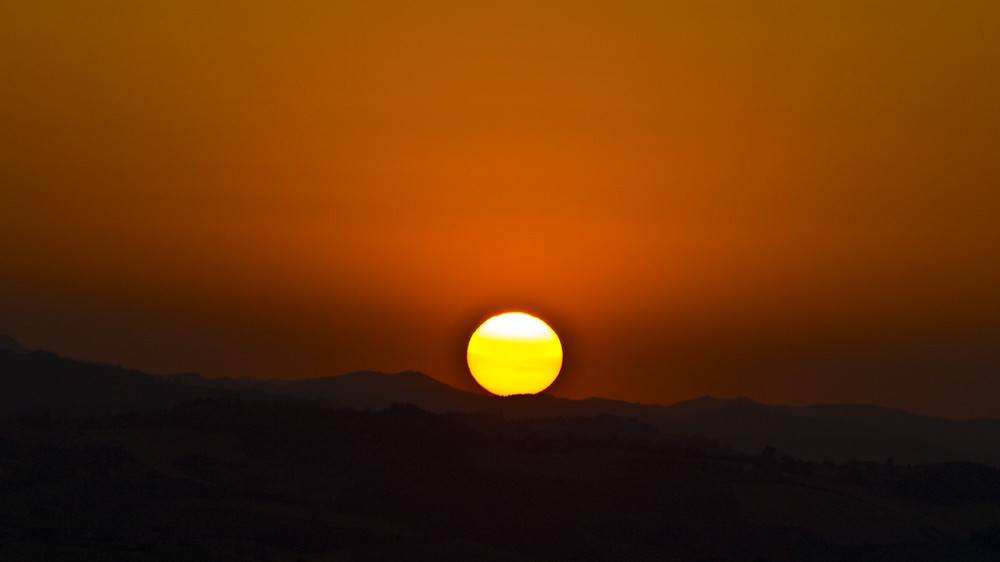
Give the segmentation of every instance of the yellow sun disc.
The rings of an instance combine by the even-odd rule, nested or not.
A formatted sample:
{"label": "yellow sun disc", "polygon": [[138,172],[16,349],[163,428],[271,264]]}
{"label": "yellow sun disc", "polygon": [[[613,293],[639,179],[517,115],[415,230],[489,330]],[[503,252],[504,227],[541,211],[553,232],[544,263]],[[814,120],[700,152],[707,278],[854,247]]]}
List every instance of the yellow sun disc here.
{"label": "yellow sun disc", "polygon": [[550,386],[558,375],[561,368],[563,355],[561,343],[555,332],[542,320],[524,313],[514,312],[491,317],[475,331],[470,339],[467,352],[467,360],[471,374],[480,385],[491,393],[502,396],[538,393]]}

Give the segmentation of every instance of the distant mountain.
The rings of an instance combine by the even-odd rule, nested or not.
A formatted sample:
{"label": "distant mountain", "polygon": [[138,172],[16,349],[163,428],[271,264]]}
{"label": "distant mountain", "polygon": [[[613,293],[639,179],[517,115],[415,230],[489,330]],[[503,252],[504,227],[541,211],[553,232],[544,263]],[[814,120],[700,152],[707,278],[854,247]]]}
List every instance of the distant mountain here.
{"label": "distant mountain", "polygon": [[139,371],[111,365],[67,359],[48,352],[21,353],[9,350],[0,350],[0,418],[30,415],[49,414],[54,417],[68,417],[136,412],[153,412],[202,398],[219,398],[268,402],[297,400],[292,397],[269,394],[255,388],[233,389],[216,389],[186,384],[177,379],[150,376]]}
{"label": "distant mountain", "polygon": [[900,411],[899,415],[924,420],[925,424],[898,422],[892,429],[865,422],[852,416],[854,405],[832,406],[821,412],[804,408],[764,405],[743,398],[730,400],[716,399],[699,399],[702,406],[712,406],[689,414],[689,405],[685,403],[651,412],[645,420],[665,431],[701,434],[729,442],[736,448],[751,452],[759,452],[769,446],[776,447],[777,454],[817,461],[830,460],[834,461],[859,460],[882,462],[892,457],[896,463],[906,464],[966,460],[1000,464],[1000,456],[984,454],[984,445],[1000,432],[1000,421],[985,422],[979,426],[968,428],[977,445],[973,447],[959,447],[947,439],[940,438],[942,428],[953,425],[951,420],[924,418]]}
{"label": "distant mountain", "polygon": [[1000,466],[1000,420],[949,420],[916,415],[905,411],[866,405],[818,405],[799,407],[765,405],[746,398],[722,399],[704,397],[668,406],[641,404],[602,399],[571,400],[546,394],[499,397],[456,389],[419,372],[385,373],[363,371],[337,376],[291,381],[240,379],[207,379],[194,374],[151,376],[136,370],[63,358],[50,353],[0,349],[0,417],[46,413],[62,417],[160,410],[202,398],[222,398],[255,402],[319,402],[338,407],[381,410],[395,403],[409,403],[434,413],[487,414],[510,420],[532,420],[610,416],[638,420],[668,434],[704,437],[752,454],[760,453],[765,447],[775,447],[777,455],[815,461],[861,460],[882,462],[892,457],[897,465],[952,461],[971,461]]}
{"label": "distant mountain", "polygon": [[734,448],[755,454],[767,447],[775,447],[778,455],[816,461],[868,460],[881,462],[891,458],[898,464],[908,464],[968,460],[1000,466],[1000,420],[950,420],[917,415],[902,410],[866,405],[819,405],[800,407],[765,405],[744,397],[721,399],[706,396],[668,406],[641,404],[595,398],[582,400],[570,400],[545,394],[498,397],[459,390],[417,372],[394,373],[357,372],[338,376],[291,381],[256,381],[249,379],[201,379],[203,384],[240,388],[255,388],[268,393],[281,393],[306,399],[324,398],[355,408],[385,408],[395,402],[410,403],[436,413],[483,413],[499,415],[508,420],[605,416],[615,416],[640,420],[666,433],[682,435],[695,435],[731,444]]}
{"label": "distant mountain", "polygon": [[366,408],[379,409],[388,407],[395,403],[411,403],[428,410],[441,412],[454,411],[467,412],[490,411],[493,397],[456,389],[419,372],[386,373],[367,371],[359,371],[336,376],[287,381],[272,380],[260,381],[249,379],[204,379],[206,383],[231,388],[255,388],[272,393],[280,393],[310,399],[319,397],[331,399],[354,408],[362,409]]}
{"label": "distant mountain", "polygon": [[0,350],[12,351],[16,353],[26,353],[28,350],[21,345],[12,338],[8,336],[4,335],[0,335]]}

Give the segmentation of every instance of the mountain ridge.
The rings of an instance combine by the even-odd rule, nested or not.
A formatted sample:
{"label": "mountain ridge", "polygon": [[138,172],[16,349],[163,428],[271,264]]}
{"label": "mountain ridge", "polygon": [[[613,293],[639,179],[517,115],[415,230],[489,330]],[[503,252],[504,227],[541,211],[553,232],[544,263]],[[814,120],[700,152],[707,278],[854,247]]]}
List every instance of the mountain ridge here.
{"label": "mountain ridge", "polygon": [[701,397],[671,405],[644,404],[598,398],[574,400],[546,394],[499,397],[457,389],[420,372],[381,373],[374,371],[360,371],[339,375],[297,380],[211,379],[192,373],[149,375],[137,370],[64,358],[48,352],[23,353],[0,349],[0,418],[47,413],[64,417],[162,409],[200,398],[220,398],[258,402],[317,402],[334,408],[385,409],[396,403],[408,403],[434,413],[485,414],[498,415],[509,420],[611,416],[635,419],[668,433],[712,439],[754,455],[771,446],[780,454],[813,461],[867,460],[881,462],[891,458],[898,464],[958,461],[973,461],[1000,467],[1000,453],[994,445],[1000,441],[1000,419],[952,420],[919,415],[902,410],[862,404],[820,404],[798,407],[762,404],[746,397],[728,398]]}
{"label": "mountain ridge", "polygon": [[77,417],[135,412],[153,412],[202,398],[219,398],[260,402],[291,401],[303,401],[294,397],[267,393],[251,387],[241,389],[209,388],[186,384],[175,378],[150,375],[138,370],[109,364],[68,359],[46,351],[17,352],[0,348],[0,418],[40,415],[59,417]]}
{"label": "mountain ridge", "polygon": [[500,415],[507,419],[534,419],[552,417],[582,417],[608,415],[637,419],[668,433],[700,436],[724,442],[750,453],[757,453],[767,447],[774,447],[782,454],[815,461],[875,460],[881,462],[889,458],[902,464],[967,460],[1000,466],[1000,454],[993,445],[1000,440],[1000,420],[983,419],[955,420],[915,414],[901,409],[865,404],[820,404],[796,407],[764,404],[746,397],[720,398],[705,396],[669,405],[645,404],[598,398],[574,400],[546,394],[498,397],[456,389],[425,374],[413,371],[387,374],[370,371],[359,371],[340,375],[293,381],[243,381],[264,388],[281,388],[283,392],[303,398],[323,396],[355,408],[385,408],[396,402],[409,403],[436,413],[486,413]]}
{"label": "mountain ridge", "polygon": [[12,351],[16,353],[27,353],[29,350],[23,346],[10,336],[0,334],[0,350],[5,350]]}

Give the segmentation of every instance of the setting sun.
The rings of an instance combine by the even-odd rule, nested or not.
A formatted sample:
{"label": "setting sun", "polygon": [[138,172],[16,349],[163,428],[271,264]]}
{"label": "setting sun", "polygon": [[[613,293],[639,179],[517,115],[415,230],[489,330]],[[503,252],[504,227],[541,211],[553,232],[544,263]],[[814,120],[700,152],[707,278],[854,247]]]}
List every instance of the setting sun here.
{"label": "setting sun", "polygon": [[468,345],[467,358],[470,372],[479,384],[491,393],[502,396],[539,393],[551,385],[558,375],[562,364],[562,346],[556,333],[543,321],[526,313],[514,312],[491,317],[473,333]]}

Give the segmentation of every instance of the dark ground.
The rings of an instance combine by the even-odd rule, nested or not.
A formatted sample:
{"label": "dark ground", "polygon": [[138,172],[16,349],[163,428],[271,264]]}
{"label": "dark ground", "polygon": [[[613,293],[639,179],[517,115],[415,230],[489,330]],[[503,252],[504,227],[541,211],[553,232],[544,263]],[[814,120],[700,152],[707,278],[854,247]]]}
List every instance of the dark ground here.
{"label": "dark ground", "polygon": [[735,452],[710,440],[669,435],[639,421],[609,416],[509,421],[493,415],[433,414],[402,403],[384,410],[358,410],[306,404],[265,404],[216,398],[193,401],[161,412],[57,419],[45,415],[10,418],[0,426],[0,553],[5,560],[388,560],[411,559],[547,560],[1000,560],[1000,470],[970,462],[897,467],[893,462],[818,463],[797,460],[770,449],[753,456]]}

